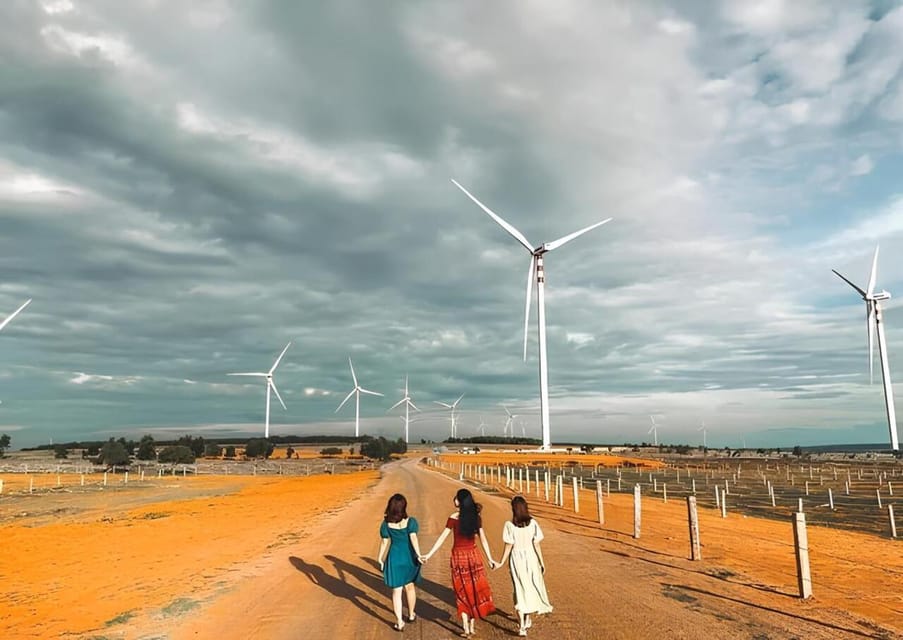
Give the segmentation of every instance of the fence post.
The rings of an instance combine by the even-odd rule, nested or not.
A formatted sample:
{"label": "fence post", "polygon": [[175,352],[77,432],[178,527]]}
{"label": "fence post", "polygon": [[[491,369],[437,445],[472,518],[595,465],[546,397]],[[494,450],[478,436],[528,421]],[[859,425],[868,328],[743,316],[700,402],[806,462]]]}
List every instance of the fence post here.
{"label": "fence post", "polygon": [[697,504],[695,496],[687,496],[688,517],[691,551],[691,560],[697,561],[701,560],[701,554]]}
{"label": "fence post", "polygon": [[549,478],[549,472],[545,470],[544,475],[544,490],[545,500],[547,503],[550,501]]}
{"label": "fence post", "polygon": [[636,484],[634,488],[634,538],[639,540],[641,529],[641,488],[639,484]]}
{"label": "fence post", "polygon": [[574,512],[579,514],[579,502],[578,481],[576,477],[572,477],[573,486],[573,490]]}
{"label": "fence post", "polygon": [[793,521],[794,542],[797,570],[798,584],[801,598],[806,599],[812,596],[812,587],[809,563],[808,544],[805,516],[803,513],[795,513],[792,515]]}
{"label": "fence post", "polygon": [[599,524],[602,525],[604,524],[604,509],[602,491],[602,485],[601,480],[596,480],[596,492],[597,512]]}
{"label": "fence post", "polygon": [[877,504],[879,509],[883,508],[882,507],[881,497],[880,493],[880,489],[876,489]]}
{"label": "fence post", "polygon": [[897,533],[894,515],[893,506],[891,503],[887,507],[889,519],[891,533],[891,537],[895,539],[897,538]]}
{"label": "fence post", "polygon": [[663,502],[667,503],[667,484],[663,483],[662,487],[663,495]]}
{"label": "fence post", "polygon": [[831,510],[833,511],[835,507],[834,506],[834,502],[832,489],[830,488],[828,489],[829,505]]}
{"label": "fence post", "polygon": [[722,518],[726,518],[727,514],[726,497],[727,495],[726,490],[722,490],[721,501],[721,514]]}

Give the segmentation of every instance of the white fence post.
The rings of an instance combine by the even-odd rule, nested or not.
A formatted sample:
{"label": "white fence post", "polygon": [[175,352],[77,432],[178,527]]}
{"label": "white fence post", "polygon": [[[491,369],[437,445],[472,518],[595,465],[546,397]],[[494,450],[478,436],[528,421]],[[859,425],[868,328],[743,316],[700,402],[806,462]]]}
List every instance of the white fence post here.
{"label": "white fence post", "polygon": [[696,496],[687,496],[688,519],[691,551],[691,560],[697,561],[701,560],[701,550]]}
{"label": "white fence post", "polygon": [[578,481],[576,477],[572,478],[573,488],[574,513],[579,513],[579,494]]}
{"label": "white fence post", "polygon": [[602,490],[602,485],[601,480],[596,480],[596,492],[597,512],[599,524],[602,525],[604,524],[604,508]]}
{"label": "white fence post", "polygon": [[794,544],[797,569],[798,584],[801,598],[806,599],[812,596],[812,584],[809,564],[808,545],[805,516],[803,513],[793,513]]}
{"label": "white fence post", "polygon": [[641,529],[641,488],[639,484],[636,484],[634,488],[634,538],[639,540]]}

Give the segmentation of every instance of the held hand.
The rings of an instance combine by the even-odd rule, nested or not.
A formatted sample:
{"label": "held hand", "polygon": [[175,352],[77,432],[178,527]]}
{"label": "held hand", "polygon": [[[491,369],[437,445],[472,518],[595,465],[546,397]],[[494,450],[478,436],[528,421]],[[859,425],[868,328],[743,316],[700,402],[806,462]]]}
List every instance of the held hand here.
{"label": "held hand", "polygon": [[419,557],[419,561],[421,564],[425,564],[429,559],[429,555],[420,555]]}
{"label": "held hand", "polygon": [[382,560],[378,560],[378,563],[380,571],[383,572],[384,570],[384,561]]}

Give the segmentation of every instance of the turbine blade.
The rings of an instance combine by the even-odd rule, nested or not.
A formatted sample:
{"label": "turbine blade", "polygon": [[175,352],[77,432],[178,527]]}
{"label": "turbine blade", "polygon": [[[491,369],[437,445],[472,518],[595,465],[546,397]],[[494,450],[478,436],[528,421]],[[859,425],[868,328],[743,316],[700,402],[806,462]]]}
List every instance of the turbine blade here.
{"label": "turbine blade", "polygon": [[367,394],[377,396],[384,397],[384,394],[364,389],[359,387],[359,392]]}
{"label": "turbine blade", "polygon": [[394,409],[405,402],[406,398],[404,398],[399,401],[390,407],[387,411],[388,412]]}
{"label": "turbine blade", "polygon": [[526,363],[527,357],[528,333],[532,290],[535,284],[536,257],[532,255],[529,268],[526,291],[525,304],[524,340],[524,351],[523,358]]}
{"label": "turbine blade", "polygon": [[532,253],[534,249],[520,231],[493,212],[456,181],[453,178],[451,181],[473,201],[488,214],[511,235],[521,243],[528,251]]}
{"label": "turbine blade", "polygon": [[453,408],[452,405],[447,404],[439,401],[434,401],[434,403],[446,408],[451,409]]}
{"label": "turbine blade", "polygon": [[870,297],[874,293],[874,289],[875,285],[877,269],[877,263],[879,248],[876,244],[876,249],[875,251],[867,289],[867,293]]}
{"label": "turbine blade", "polygon": [[864,297],[866,297],[866,292],[852,282],[844,276],[837,271],[832,269],[834,273],[848,284]]}
{"label": "turbine blade", "polygon": [[32,299],[29,299],[24,303],[15,311],[6,318],[0,325],[0,331],[26,307],[32,302]]}
{"label": "turbine blade", "polygon": [[870,385],[874,380],[874,350],[876,321],[876,312],[875,305],[878,303],[871,301],[867,301],[867,321],[868,341],[869,361]]}
{"label": "turbine blade", "polygon": [[280,395],[277,388],[276,389],[275,383],[270,380],[268,383],[270,387],[271,387],[280,403],[283,407],[284,410],[288,410]]}
{"label": "turbine blade", "polygon": [[349,356],[349,364],[351,371],[352,376],[355,387],[359,386],[358,385],[357,379],[356,377],[351,358]]}
{"label": "turbine blade", "polygon": [[270,374],[272,374],[278,366],[281,360],[292,343],[293,342],[289,341],[278,357],[269,371]]}
{"label": "turbine blade", "polygon": [[412,409],[413,408],[416,411],[420,411],[413,402],[409,399],[408,398],[408,403]]}
{"label": "turbine blade", "polygon": [[336,414],[352,396],[356,392],[357,388],[353,389],[352,389],[335,411]]}
{"label": "turbine blade", "polygon": [[257,372],[251,373],[253,372],[244,372],[240,373],[228,373],[227,376],[244,376],[263,377],[267,377],[268,373]]}
{"label": "turbine blade", "polygon": [[453,404],[452,406],[454,407],[458,406],[457,405],[465,395],[463,392],[459,397]]}
{"label": "turbine blade", "polygon": [[551,251],[590,231],[612,220],[612,218],[610,217],[606,219],[589,226],[551,242],[544,245],[546,250]]}
{"label": "turbine blade", "polygon": [[509,418],[512,416],[512,415],[508,409],[505,405],[502,405],[505,410],[506,413]]}

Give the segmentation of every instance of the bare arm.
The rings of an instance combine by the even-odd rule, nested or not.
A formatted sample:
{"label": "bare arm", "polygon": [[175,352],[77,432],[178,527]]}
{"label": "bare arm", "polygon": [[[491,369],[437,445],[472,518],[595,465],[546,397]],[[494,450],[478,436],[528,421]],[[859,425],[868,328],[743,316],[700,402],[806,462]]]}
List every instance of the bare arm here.
{"label": "bare arm", "polygon": [[487,538],[481,526],[478,532],[483,550],[489,562],[491,567],[495,564],[490,549]]}
{"label": "bare arm", "polygon": [[382,570],[384,565],[384,558],[390,542],[389,538],[382,538],[377,558],[377,561],[380,567],[380,570]]}
{"label": "bare arm", "polygon": [[420,550],[418,538],[416,533],[412,532],[409,536],[412,546],[418,558],[422,555]]}
{"label": "bare arm", "polygon": [[449,528],[445,528],[442,533],[436,541],[430,551],[424,556],[424,560],[428,560],[441,546],[447,538],[451,531]]}
{"label": "bare arm", "polygon": [[542,553],[540,541],[533,541],[533,545],[537,555],[543,572],[544,572],[545,568],[544,558]]}
{"label": "bare arm", "polygon": [[502,567],[508,559],[513,546],[512,544],[506,544],[501,560],[498,562],[497,567]]}

